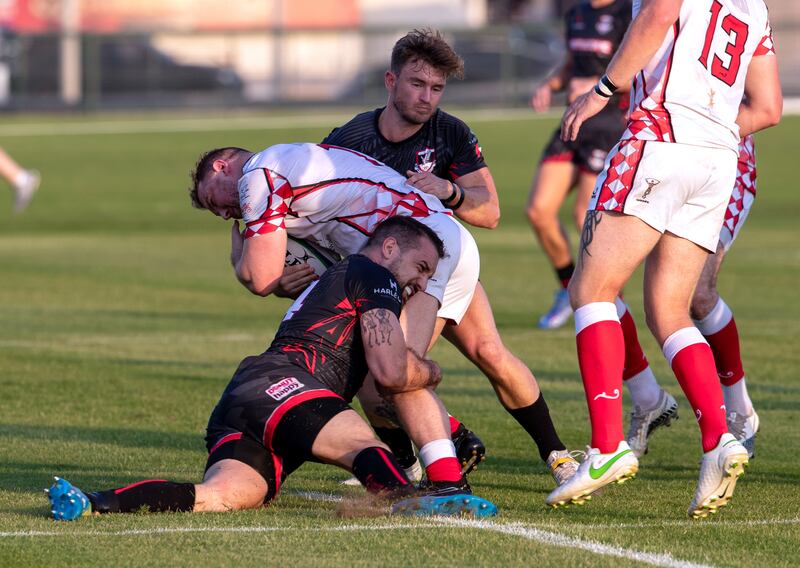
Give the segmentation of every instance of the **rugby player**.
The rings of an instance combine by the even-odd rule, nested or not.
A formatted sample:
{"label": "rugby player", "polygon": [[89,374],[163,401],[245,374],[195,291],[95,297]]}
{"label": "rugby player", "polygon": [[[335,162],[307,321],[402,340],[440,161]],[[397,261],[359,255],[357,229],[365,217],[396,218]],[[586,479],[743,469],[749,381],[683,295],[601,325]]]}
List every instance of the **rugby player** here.
{"label": "rugby player", "polygon": [[[209,419],[205,441],[209,452],[203,482],[196,484],[147,479],[122,488],[85,493],[58,477],[48,493],[55,520],[73,520],[88,513],[127,513],[146,508],[152,511],[224,511],[257,508],[271,503],[286,477],[308,460],[332,464],[353,472],[369,491],[394,499],[414,494],[411,483],[387,447],[378,440],[365,421],[348,406],[369,369],[385,396],[433,387],[441,380],[441,370],[434,362],[420,358],[406,346],[399,322],[403,288],[424,289],[444,254],[444,245],[433,230],[409,217],[394,217],[377,226],[361,254],[350,256],[332,267],[290,307],[269,348],[261,355],[244,358]],[[434,514],[473,512],[482,516],[494,510],[493,504],[469,495],[447,498],[455,491],[431,489],[431,496],[406,504],[409,510]]]}
{"label": "rugby player", "polygon": [[[413,30],[398,40],[392,51],[389,69],[385,72],[385,84],[388,95],[385,107],[359,114],[346,124],[333,130],[323,143],[349,148],[376,158],[408,178],[408,182],[417,189],[438,198],[458,219],[478,227],[495,228],[500,214],[496,188],[476,136],[463,121],[438,108],[449,78],[463,76],[463,62],[437,30]],[[547,463],[557,483],[561,483],[575,472],[577,465],[557,435],[544,398],[530,369],[505,346],[496,328],[488,298],[479,281],[471,302],[462,319],[440,318],[433,336],[437,337],[440,332],[488,377],[502,405],[528,433],[537,445],[540,458]],[[380,435],[413,468],[415,459],[407,437],[394,426],[380,400],[366,390],[358,397]],[[455,440],[478,458],[482,458],[485,450],[482,443],[457,420],[451,419],[451,429]]]}
{"label": "rugby player", "polygon": [[[712,352],[699,330],[693,326],[687,308],[709,253],[714,253],[735,179],[739,138],[779,122],[782,102],[766,7],[761,0],[744,3],[733,0],[644,0],[634,3],[635,17],[616,55],[593,90],[573,101],[562,119],[562,138],[575,140],[583,122],[603,109],[619,85],[633,82],[630,118],[622,139],[607,158],[605,171],[598,179],[583,227],[578,264],[568,290],[575,315],[578,356],[593,430],[588,455],[574,476],[547,496],[548,505],[581,504],[600,487],[635,476],[639,463],[623,436],[620,391],[625,345],[613,301],[636,267],[645,260],[645,307],[648,323],[699,421],[703,452],[699,482],[688,512],[694,518],[703,517],[727,504],[748,459],[747,449],[727,431],[725,407]],[[739,106],[746,92],[749,104]]]}

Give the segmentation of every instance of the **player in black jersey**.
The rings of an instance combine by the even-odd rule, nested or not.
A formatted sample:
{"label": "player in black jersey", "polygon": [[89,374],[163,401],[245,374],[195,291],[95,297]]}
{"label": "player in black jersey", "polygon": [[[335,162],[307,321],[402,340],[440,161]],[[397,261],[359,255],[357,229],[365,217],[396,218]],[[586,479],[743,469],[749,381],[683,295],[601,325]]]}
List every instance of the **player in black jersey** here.
{"label": "player in black jersey", "polygon": [[[563,142],[560,137],[560,129],[555,130],[543,152],[531,189],[527,206],[527,215],[538,240],[554,269],[561,286],[556,294],[553,306],[538,320],[538,327],[545,329],[555,329],[565,324],[572,313],[566,288],[575,268],[573,257],[565,230],[558,218],[558,213],[572,187],[578,188],[572,213],[575,224],[580,229],[598,173],[602,171],[606,155],[618,140],[624,129],[627,98],[616,95],[601,113],[585,123],[578,139],[572,142]],[[594,87],[621,42],[631,20],[631,0],[583,0],[570,9],[565,16],[567,56],[564,62],[535,90],[530,102],[536,113],[549,110],[552,92],[566,90],[568,103]]]}
{"label": "player in black jersey", "polygon": [[[206,440],[209,453],[203,483],[195,484],[148,479],[122,488],[85,494],[61,478],[48,491],[55,520],[71,520],[90,513],[135,512],[146,506],[152,511],[226,511],[261,507],[275,498],[284,479],[305,461],[328,463],[353,471],[369,491],[394,498],[412,495],[413,488],[395,457],[348,404],[370,371],[385,396],[437,386],[442,372],[434,362],[420,358],[407,348],[398,318],[402,307],[401,291],[407,286],[422,290],[445,252],[442,242],[432,230],[409,217],[394,217],[377,228],[361,254],[351,256],[329,269],[315,285],[308,288],[288,311],[270,347],[262,355],[244,358],[209,419]],[[469,487],[435,487],[439,494],[459,494],[458,500],[448,497],[417,498],[404,510],[439,514],[472,512],[481,516],[497,511],[491,503],[469,495]]]}
{"label": "player in black jersey", "polygon": [[[494,181],[485,162],[476,137],[465,123],[437,108],[448,78],[463,75],[463,62],[437,31],[415,30],[397,41],[392,52],[390,66],[384,77],[389,99],[385,107],[358,115],[345,125],[335,129],[325,138],[324,143],[345,147],[373,156],[407,176],[412,185],[437,197],[462,220],[478,227],[494,228],[499,220],[499,206]],[[541,459],[550,466],[557,483],[567,479],[577,467],[556,433],[547,406],[531,371],[507,349],[497,331],[489,302],[482,285],[478,283],[472,303],[459,325],[439,321],[434,332],[434,340],[440,332],[455,345],[489,378],[502,404],[533,438],[537,445]],[[416,462],[407,436],[385,417],[392,414],[376,399],[368,400],[366,391],[360,398],[380,436],[403,458],[411,471]],[[485,454],[482,442],[453,418],[450,427],[466,472]]]}

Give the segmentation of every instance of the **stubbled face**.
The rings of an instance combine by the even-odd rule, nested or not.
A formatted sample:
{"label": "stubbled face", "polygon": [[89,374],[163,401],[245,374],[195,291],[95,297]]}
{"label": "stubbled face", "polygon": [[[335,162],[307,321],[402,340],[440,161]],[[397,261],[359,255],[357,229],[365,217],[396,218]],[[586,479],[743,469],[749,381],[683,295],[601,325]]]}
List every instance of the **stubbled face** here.
{"label": "stubbled face", "polygon": [[198,199],[203,206],[214,214],[226,220],[234,218],[239,220],[242,216],[237,186],[241,171],[235,172],[222,160],[218,160],[213,163],[215,168],[198,184]]}
{"label": "stubbled face", "polygon": [[420,291],[424,291],[430,278],[436,270],[439,259],[435,246],[429,239],[420,237],[415,246],[404,249],[397,248],[396,253],[389,260],[386,266],[395,277],[404,291],[403,295],[406,297]]}
{"label": "stubbled face", "polygon": [[385,79],[389,97],[388,104],[394,107],[402,118],[410,124],[422,124],[428,120],[437,109],[446,84],[446,76],[426,63],[419,61],[409,61],[403,66],[398,75],[388,70]]}

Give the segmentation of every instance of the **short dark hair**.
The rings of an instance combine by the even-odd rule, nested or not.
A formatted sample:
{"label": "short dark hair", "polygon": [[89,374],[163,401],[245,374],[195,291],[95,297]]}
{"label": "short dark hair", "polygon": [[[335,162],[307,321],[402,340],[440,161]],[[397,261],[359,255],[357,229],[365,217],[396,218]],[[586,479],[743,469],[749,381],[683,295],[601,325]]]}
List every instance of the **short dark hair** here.
{"label": "short dark hair", "polygon": [[190,173],[192,184],[189,188],[190,197],[193,207],[200,209],[205,209],[198,196],[198,186],[203,180],[213,169],[213,162],[218,159],[229,159],[240,152],[248,152],[248,150],[238,147],[223,147],[210,150],[202,154],[198,160],[194,168]]}
{"label": "short dark hair", "polygon": [[464,63],[462,59],[450,46],[445,40],[440,31],[429,28],[422,29],[415,29],[397,41],[392,50],[390,66],[391,70],[394,74],[399,75],[402,69],[408,62],[419,61],[426,63],[435,69],[444,74],[446,78],[454,77],[460,79],[464,76]]}
{"label": "short dark hair", "polygon": [[436,232],[426,225],[409,216],[392,216],[381,222],[374,230],[367,242],[365,248],[382,243],[387,237],[394,237],[402,249],[413,248],[418,244],[420,238],[427,238],[433,243],[439,258],[444,258],[446,253],[443,242]]}

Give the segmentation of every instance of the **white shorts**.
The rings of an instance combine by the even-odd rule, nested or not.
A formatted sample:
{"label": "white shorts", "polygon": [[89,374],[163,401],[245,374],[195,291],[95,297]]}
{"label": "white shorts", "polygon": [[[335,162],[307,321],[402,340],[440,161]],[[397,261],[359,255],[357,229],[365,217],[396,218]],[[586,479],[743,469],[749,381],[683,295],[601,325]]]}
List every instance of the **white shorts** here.
{"label": "white shorts", "polygon": [[661,233],[668,231],[693,242],[713,253],[717,247],[720,231],[736,176],[736,154],[727,149],[695,146],[685,144],[635,140],[621,140],[607,156],[605,169],[598,177],[588,210],[614,211],[636,216]]}
{"label": "white shorts", "polygon": [[434,230],[444,243],[445,257],[440,259],[433,277],[429,279],[425,292],[436,298],[441,306],[436,316],[444,319],[451,320],[457,324],[461,321],[471,302],[477,285],[480,269],[480,258],[477,246],[471,234],[457,221],[452,216],[441,213],[436,213],[426,217],[416,219]]}
{"label": "white shorts", "polygon": [[725,213],[725,217],[719,239],[725,251],[729,251],[749,214],[755,199],[756,189],[756,175],[755,152],[753,141],[751,136],[744,137],[739,146],[739,154],[736,181]]}

